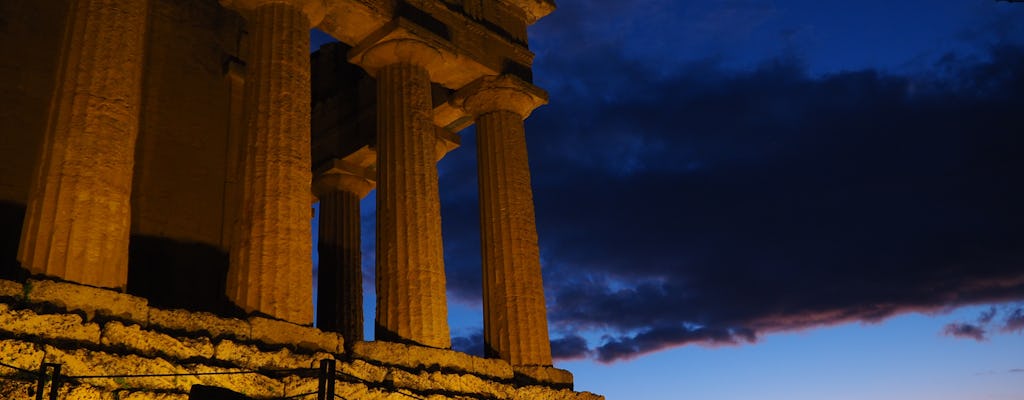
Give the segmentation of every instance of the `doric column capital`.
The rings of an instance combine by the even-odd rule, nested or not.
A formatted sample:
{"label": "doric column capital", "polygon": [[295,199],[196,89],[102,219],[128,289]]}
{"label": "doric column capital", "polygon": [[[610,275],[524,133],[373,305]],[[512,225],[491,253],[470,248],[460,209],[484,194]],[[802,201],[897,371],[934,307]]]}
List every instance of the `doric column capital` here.
{"label": "doric column capital", "polygon": [[526,16],[528,24],[533,24],[538,20],[548,15],[556,9],[554,0],[503,0],[506,2],[522,10]]}
{"label": "doric column capital", "polygon": [[340,159],[333,159],[327,163],[317,168],[312,186],[313,194],[319,199],[330,192],[344,191],[356,194],[361,200],[376,186],[371,171]]}
{"label": "doric column capital", "polygon": [[499,76],[487,76],[480,78],[459,90],[452,97],[451,101],[454,106],[464,109],[470,115],[477,116],[496,111],[509,111],[517,113],[525,119],[536,108],[548,102],[548,97],[545,91],[512,75],[501,75]]}
{"label": "doric column capital", "polygon": [[385,40],[368,47],[364,50],[351,56],[350,62],[361,66],[374,77],[380,69],[390,65],[402,63],[415,65],[425,69],[429,72],[437,70],[439,66],[445,63],[445,56],[447,52],[443,52],[440,48],[425,41],[409,37],[404,37]]}
{"label": "doric column capital", "polygon": [[220,0],[220,4],[224,7],[244,12],[254,10],[261,7],[272,4],[282,4],[289,5],[300,10],[309,20],[310,28],[317,27],[327,13],[327,7],[324,0]]}
{"label": "doric column capital", "polygon": [[370,191],[374,188],[374,183],[360,176],[342,172],[332,172],[317,176],[313,181],[313,192],[320,199],[328,193],[342,191],[353,193],[361,199],[368,195]]}

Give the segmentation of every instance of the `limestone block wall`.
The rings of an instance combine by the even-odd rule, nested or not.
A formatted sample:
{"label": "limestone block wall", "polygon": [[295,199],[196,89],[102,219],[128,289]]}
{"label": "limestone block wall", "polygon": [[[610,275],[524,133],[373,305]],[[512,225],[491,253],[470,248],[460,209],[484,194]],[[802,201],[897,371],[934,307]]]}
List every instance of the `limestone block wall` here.
{"label": "limestone block wall", "polygon": [[159,375],[164,376],[71,378],[61,382],[58,399],[143,399],[186,400],[194,384],[228,389],[254,399],[277,399],[316,391],[318,383],[314,370],[323,358],[337,361],[336,394],[348,399],[564,399],[595,400],[604,398],[587,392],[573,392],[570,373],[553,368],[514,370],[502,360],[480,358],[453,351],[383,342],[357,342],[346,352],[342,336],[267,318],[232,319],[206,314],[150,307],[144,298],[62,282],[30,280],[23,284],[0,279],[0,365],[0,399],[32,400],[36,384],[32,375],[13,368],[36,372],[42,363],[60,363],[62,376]]}

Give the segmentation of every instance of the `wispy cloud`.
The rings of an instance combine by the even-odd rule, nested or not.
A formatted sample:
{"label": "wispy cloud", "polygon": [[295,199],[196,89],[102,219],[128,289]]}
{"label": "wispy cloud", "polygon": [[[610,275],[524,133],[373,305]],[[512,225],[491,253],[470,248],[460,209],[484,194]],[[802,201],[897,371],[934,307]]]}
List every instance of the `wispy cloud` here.
{"label": "wispy cloud", "polygon": [[946,335],[959,338],[969,338],[980,342],[987,340],[986,331],[980,327],[975,325],[964,323],[951,323],[944,326],[943,333]]}

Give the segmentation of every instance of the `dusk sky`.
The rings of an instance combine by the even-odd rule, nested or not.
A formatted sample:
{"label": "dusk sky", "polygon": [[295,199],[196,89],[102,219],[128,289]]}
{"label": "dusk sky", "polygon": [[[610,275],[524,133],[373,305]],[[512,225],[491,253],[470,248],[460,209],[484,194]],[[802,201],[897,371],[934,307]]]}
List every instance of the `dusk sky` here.
{"label": "dusk sky", "polygon": [[[617,399],[1017,399],[1024,394],[1024,4],[992,1],[616,0],[560,0],[556,11],[529,30],[536,84],[550,92],[551,103],[535,111],[526,124],[555,366],[574,372],[577,388]],[[466,130],[462,146],[439,163],[444,242],[453,343],[460,350],[482,353],[480,246],[474,131]],[[373,338],[374,197],[362,201],[367,338]],[[313,48],[331,39],[314,32]]]}

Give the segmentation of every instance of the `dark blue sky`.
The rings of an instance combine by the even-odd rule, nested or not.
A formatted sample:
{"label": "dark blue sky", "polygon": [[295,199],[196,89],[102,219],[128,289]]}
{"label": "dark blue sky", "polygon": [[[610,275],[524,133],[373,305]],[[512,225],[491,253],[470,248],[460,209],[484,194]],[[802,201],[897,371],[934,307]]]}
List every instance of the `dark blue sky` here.
{"label": "dark blue sky", "polygon": [[[551,104],[536,111],[526,124],[554,348],[559,358],[627,366],[639,357],[659,360],[656,368],[673,368],[693,362],[656,356],[687,344],[757,349],[772,335],[820,329],[855,322],[882,323],[893,317],[920,312],[943,327],[914,333],[924,338],[991,340],[996,337],[1016,338],[1011,353],[1024,351],[1024,210],[1024,4],[987,1],[779,1],[562,0],[557,11],[530,29],[536,83],[550,92]],[[463,132],[464,145],[440,163],[448,283],[457,345],[471,351],[479,347],[480,266],[474,133]],[[367,263],[372,266],[372,239],[367,241]],[[790,355],[811,350],[787,346]],[[970,312],[947,313],[970,304]],[[1019,384],[1009,398],[1024,395]],[[764,398],[794,398],[778,392]],[[743,398],[710,394],[703,398]],[[613,390],[595,383],[594,391]]]}
{"label": "dark blue sky", "polygon": [[[537,111],[527,125],[552,324],[568,339],[555,341],[562,356],[585,356],[608,362],[691,342],[754,343],[760,334],[861,320],[874,321],[907,311],[933,310],[956,305],[1011,301],[1024,298],[1024,194],[1018,184],[1024,176],[1024,101],[1024,30],[1016,23],[1024,14],[1009,4],[881,2],[649,1],[567,1],[533,30],[537,83],[551,92],[552,104]],[[474,158],[472,134],[463,148],[441,164],[450,287],[454,295],[473,301],[479,297]],[[584,341],[586,331],[604,337]]]}

